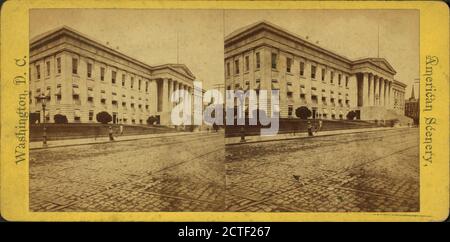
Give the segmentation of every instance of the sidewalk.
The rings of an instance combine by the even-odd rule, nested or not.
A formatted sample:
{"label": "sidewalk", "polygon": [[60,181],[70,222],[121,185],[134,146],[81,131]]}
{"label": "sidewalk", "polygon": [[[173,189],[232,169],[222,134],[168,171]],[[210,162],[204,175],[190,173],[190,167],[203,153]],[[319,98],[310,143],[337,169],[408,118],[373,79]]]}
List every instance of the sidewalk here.
{"label": "sidewalk", "polygon": [[294,139],[309,138],[334,135],[356,133],[367,132],[379,131],[395,129],[409,128],[407,127],[382,127],[378,128],[370,128],[354,129],[340,130],[322,131],[315,133],[313,137],[309,137],[307,133],[296,133],[295,135],[292,133],[283,134],[279,134],[274,136],[245,136],[245,143],[240,141],[241,137],[234,137],[226,138],[225,145],[235,145],[252,143],[265,142],[275,141],[282,140],[289,140]]}
{"label": "sidewalk", "polygon": [[[102,143],[109,143],[109,137],[105,137],[91,138],[84,138],[61,140],[55,140],[47,141],[47,148],[61,147],[78,145],[82,145]],[[197,132],[182,132],[164,133],[156,134],[138,135],[118,136],[114,136],[114,142],[135,140],[144,139],[159,138],[164,137],[187,136],[192,135],[205,134],[208,132],[204,131],[199,131]],[[37,149],[44,149],[42,141],[34,141],[29,143],[30,150]]]}

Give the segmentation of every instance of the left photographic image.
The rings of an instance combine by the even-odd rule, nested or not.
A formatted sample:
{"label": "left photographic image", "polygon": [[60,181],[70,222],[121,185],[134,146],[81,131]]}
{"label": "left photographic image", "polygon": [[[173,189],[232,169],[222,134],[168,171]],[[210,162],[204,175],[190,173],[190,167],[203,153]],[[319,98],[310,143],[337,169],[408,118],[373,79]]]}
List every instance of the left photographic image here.
{"label": "left photographic image", "polygon": [[202,100],[206,90],[223,88],[223,32],[222,11],[216,10],[61,9],[32,9],[30,13],[30,127],[29,209],[33,212],[102,212],[223,211],[225,200],[224,136],[223,127],[207,125],[202,121],[204,109],[208,104]]}

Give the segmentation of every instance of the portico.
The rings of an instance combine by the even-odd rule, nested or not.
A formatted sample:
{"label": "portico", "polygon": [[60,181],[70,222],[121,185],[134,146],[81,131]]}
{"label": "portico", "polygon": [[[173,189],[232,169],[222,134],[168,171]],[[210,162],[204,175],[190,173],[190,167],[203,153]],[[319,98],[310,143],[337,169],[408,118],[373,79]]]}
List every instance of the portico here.
{"label": "portico", "polygon": [[358,87],[358,106],[379,106],[387,108],[391,108],[391,94],[392,84],[393,80],[383,78],[373,73],[369,73],[357,73]]}
{"label": "portico", "polygon": [[356,63],[353,69],[357,79],[357,108],[360,112],[361,119],[368,120],[384,119],[385,114],[388,110],[393,109],[392,103],[393,97],[391,96],[392,90],[392,84],[394,80],[395,71],[384,58],[368,58],[356,61]]}
{"label": "portico", "polygon": [[[154,89],[157,94],[155,102],[157,109],[155,113],[157,118],[159,118],[161,123],[164,124],[171,125],[170,119],[172,110],[176,104],[176,102],[172,102],[171,96],[178,93],[177,91],[186,91],[188,96],[192,102],[193,94],[192,96],[193,91],[192,84],[194,80],[194,77],[187,76],[175,75],[169,71],[165,73],[154,74],[156,76]],[[175,95],[175,100],[178,100],[179,96]]]}

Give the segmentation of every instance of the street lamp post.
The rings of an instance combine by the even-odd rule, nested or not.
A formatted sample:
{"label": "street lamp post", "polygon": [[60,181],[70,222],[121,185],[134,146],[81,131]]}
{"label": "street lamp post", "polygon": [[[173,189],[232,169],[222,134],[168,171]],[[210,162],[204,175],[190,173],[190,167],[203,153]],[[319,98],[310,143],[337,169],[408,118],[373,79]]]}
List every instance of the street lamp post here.
{"label": "street lamp post", "polygon": [[43,117],[43,147],[47,147],[47,141],[46,124],[46,118],[45,114],[46,102],[48,98],[49,97],[44,94],[40,94],[42,95],[36,97],[36,99],[41,101],[42,105]]}

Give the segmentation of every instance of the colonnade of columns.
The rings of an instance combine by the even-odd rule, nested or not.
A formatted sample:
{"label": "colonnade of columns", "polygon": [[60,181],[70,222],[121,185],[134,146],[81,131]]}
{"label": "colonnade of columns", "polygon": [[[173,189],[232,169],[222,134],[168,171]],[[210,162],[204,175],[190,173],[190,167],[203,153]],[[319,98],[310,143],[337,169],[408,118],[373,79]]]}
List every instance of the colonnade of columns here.
{"label": "colonnade of columns", "polygon": [[[173,108],[176,104],[171,102],[171,98],[172,94],[173,93],[178,90],[183,90],[188,92],[188,97],[191,98],[193,88],[190,86],[182,82],[171,79],[165,78],[161,80],[163,81],[162,94],[158,93],[158,95],[162,95],[162,98],[157,100],[163,101],[162,102],[162,109],[161,111],[166,117],[162,119],[168,118],[170,119],[170,114]],[[167,120],[166,120],[162,122],[166,122],[171,120]],[[166,123],[169,124],[171,123]]]}
{"label": "colonnade of columns", "polygon": [[375,75],[371,73],[363,73],[363,106],[382,106],[390,108],[392,105],[391,97],[392,87],[392,80],[386,79],[382,77]]}

